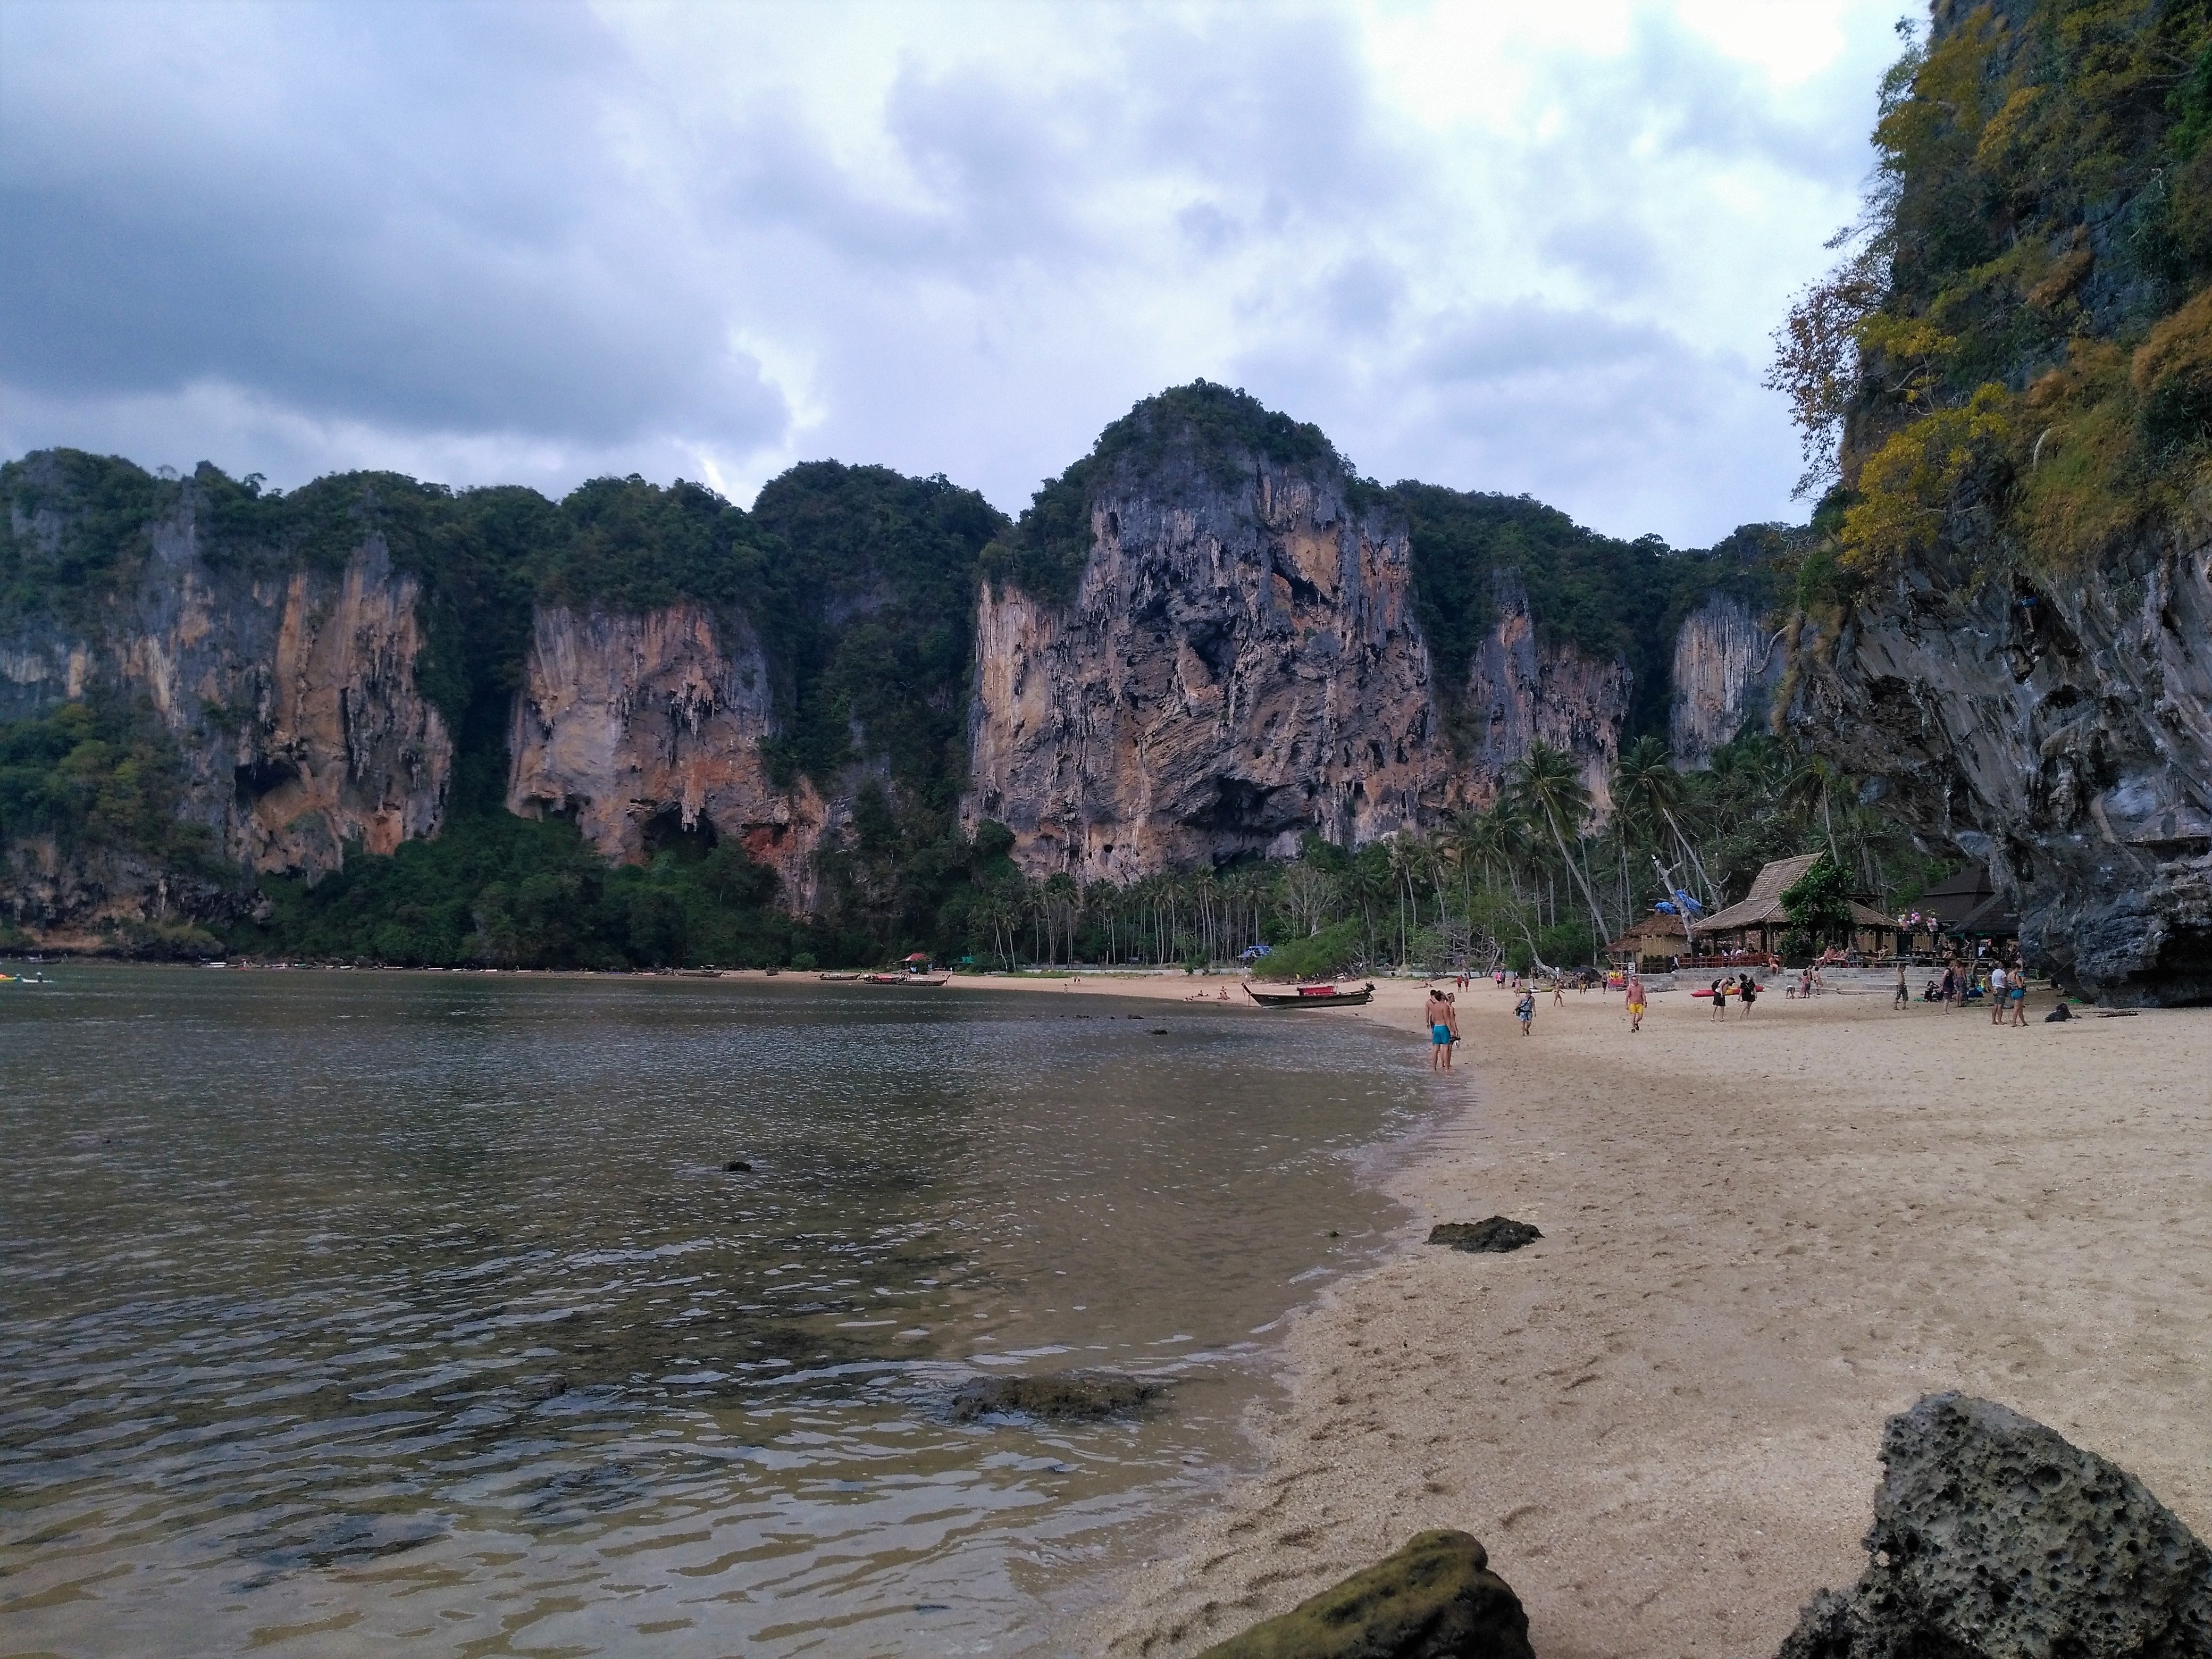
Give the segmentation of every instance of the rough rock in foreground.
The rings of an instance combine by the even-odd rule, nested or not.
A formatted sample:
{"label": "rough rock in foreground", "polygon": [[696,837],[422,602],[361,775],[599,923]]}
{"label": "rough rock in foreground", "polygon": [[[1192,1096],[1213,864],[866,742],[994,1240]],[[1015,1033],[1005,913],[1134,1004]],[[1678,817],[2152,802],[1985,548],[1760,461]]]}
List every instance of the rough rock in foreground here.
{"label": "rough rock in foreground", "polygon": [[1479,1253],[1503,1253],[1518,1249],[1544,1237],[1536,1226],[1495,1214],[1477,1223],[1441,1223],[1433,1227],[1426,1241],[1431,1244],[1443,1244],[1463,1251]]}
{"label": "rough rock in foreground", "polygon": [[1503,1580],[1488,1570],[1486,1548],[1468,1533],[1441,1529],[1420,1533],[1396,1553],[1291,1610],[1207,1650],[1200,1659],[1534,1659],[1527,1638],[1528,1621],[1516,1596]]}
{"label": "rough rock in foreground", "polygon": [[1163,1382],[1104,1370],[1070,1370],[1038,1376],[979,1377],[963,1385],[953,1396],[951,1410],[955,1420],[968,1421],[991,1413],[1020,1414],[1054,1420],[1079,1420],[1101,1418],[1140,1408],[1165,1389]]}
{"label": "rough rock in foreground", "polygon": [[2132,1475],[2040,1425],[1986,1401],[1948,1393],[1927,1396],[1886,1425],[1882,1455],[1887,1473],[1876,1495],[1868,1570],[1850,1594],[1826,1590],[1808,1607],[1777,1659],[2204,1659],[2212,1654],[2212,1553]]}

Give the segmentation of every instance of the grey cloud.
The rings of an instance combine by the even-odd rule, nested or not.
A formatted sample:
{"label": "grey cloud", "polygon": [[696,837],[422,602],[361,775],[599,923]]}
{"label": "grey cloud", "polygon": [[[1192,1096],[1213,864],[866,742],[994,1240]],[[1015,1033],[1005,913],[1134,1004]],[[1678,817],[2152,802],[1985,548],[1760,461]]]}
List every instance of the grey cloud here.
{"label": "grey cloud", "polygon": [[[1072,8],[1057,14],[1080,44],[1047,71],[988,51],[928,52],[894,76],[858,145],[797,88],[758,83],[714,102],[714,74],[673,86],[590,13],[568,5],[30,10],[0,9],[1,440],[83,442],[186,463],[206,453],[240,471],[398,464],[465,483],[503,476],[556,487],[600,470],[693,476],[715,463],[738,495],[784,460],[823,454],[948,474],[1016,508],[1139,396],[1198,374],[1233,381],[1323,428],[1374,471],[1475,488],[1534,489],[1606,527],[1686,537],[1785,510],[1795,448],[1754,368],[1635,317],[1674,317],[1691,283],[1674,203],[1644,185],[1741,156],[1847,191],[1864,161],[1844,70],[1786,103],[1747,70],[1655,24],[1619,59],[1553,64],[1556,140],[1501,143],[1485,178],[1383,101],[1349,11]],[[726,7],[682,14],[704,55],[739,62],[751,31],[814,14]],[[1500,258],[1540,290],[1516,302],[1474,303],[1496,283],[1474,222],[1510,239]],[[1725,228],[1727,210],[1699,198],[1686,209]],[[873,165],[887,146],[905,177]]]}
{"label": "grey cloud", "polygon": [[[501,428],[605,441],[691,419],[769,437],[784,424],[781,403],[750,361],[720,349],[719,297],[654,246],[660,233],[595,143],[608,44],[575,14],[554,8],[515,15],[497,50],[488,50],[477,14],[458,8],[449,19],[396,9],[374,30],[341,11],[318,13],[313,39],[232,40],[240,58],[208,70],[274,131],[259,131],[157,64],[106,82],[95,100],[52,95],[13,51],[0,129],[0,210],[11,230],[0,254],[0,370],[14,383],[49,392],[131,393],[223,378],[331,416],[436,428]],[[96,173],[68,164],[80,145],[103,154]],[[137,20],[158,35],[170,15],[156,9]]]}

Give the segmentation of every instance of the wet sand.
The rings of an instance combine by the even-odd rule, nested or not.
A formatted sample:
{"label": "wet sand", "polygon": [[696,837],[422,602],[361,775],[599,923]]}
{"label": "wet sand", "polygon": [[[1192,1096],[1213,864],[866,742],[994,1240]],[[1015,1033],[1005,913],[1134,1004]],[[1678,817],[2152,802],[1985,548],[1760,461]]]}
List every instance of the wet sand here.
{"label": "wet sand", "polygon": [[[1980,1012],[1890,1011],[1884,997],[1831,994],[1803,1006],[1774,997],[1717,1030],[1704,1002],[1668,993],[1632,1037],[1613,996],[1540,997],[1534,1036],[1518,1036],[1508,994],[1481,984],[1462,996],[1466,1110],[1390,1181],[1411,1215],[1397,1258],[1326,1293],[1287,1339],[1286,1398],[1255,1413],[1264,1470],[1231,1488],[1133,1577],[1117,1611],[1070,1643],[1118,1656],[1187,1654],[1288,1607],[1432,1526],[1473,1531],[1530,1611],[1532,1644],[1547,1659],[1772,1652],[1814,1590],[1857,1576],[1883,1419],[1930,1389],[1959,1389],[2004,1401],[2130,1468],[2203,1536],[2212,1528],[2212,1009],[2045,1025],[1993,1030]],[[1545,1240],[1513,1255],[1468,1255],[1420,1244],[1430,1224],[1500,1212],[1539,1224]],[[1419,1025],[1419,986],[1386,983],[1370,1011],[1303,1015]],[[1096,989],[1181,997],[1189,981],[1114,979]]]}

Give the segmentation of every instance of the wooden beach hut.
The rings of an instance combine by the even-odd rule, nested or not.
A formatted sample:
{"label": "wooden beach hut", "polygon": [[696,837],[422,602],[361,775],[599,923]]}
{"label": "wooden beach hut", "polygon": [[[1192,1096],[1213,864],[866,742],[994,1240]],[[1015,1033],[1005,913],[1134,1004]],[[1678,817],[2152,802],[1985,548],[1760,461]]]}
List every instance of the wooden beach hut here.
{"label": "wooden beach hut", "polygon": [[1971,862],[1929,889],[1917,901],[1916,908],[1937,919],[1936,931],[1948,937],[1987,942],[2000,948],[2017,941],[2020,923],[2010,902],[1997,890],[1984,863]]}
{"label": "wooden beach hut", "polygon": [[[1698,921],[1696,930],[1702,951],[1718,955],[1737,952],[1766,955],[1775,953],[1791,928],[1782,897],[1822,856],[1816,852],[1768,863],[1761,868],[1745,899]],[[1888,942],[1897,931],[1894,922],[1856,900],[1850,902],[1852,924],[1850,948],[1872,955],[1887,954]]]}
{"label": "wooden beach hut", "polygon": [[1607,955],[1619,967],[1637,967],[1646,962],[1663,961],[1692,954],[1680,917],[1654,913],[1638,922],[1607,945]]}

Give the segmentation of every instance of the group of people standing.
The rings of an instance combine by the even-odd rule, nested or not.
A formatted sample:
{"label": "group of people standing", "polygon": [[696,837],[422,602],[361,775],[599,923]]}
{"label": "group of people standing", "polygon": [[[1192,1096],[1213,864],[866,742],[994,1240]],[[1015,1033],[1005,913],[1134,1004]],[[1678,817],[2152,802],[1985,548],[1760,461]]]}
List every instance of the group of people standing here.
{"label": "group of people standing", "polygon": [[[1930,979],[1923,994],[1923,1000],[1941,1003],[1947,1013],[1978,997],[1988,1000],[1991,1024],[2026,1027],[2027,976],[2023,967],[1999,959],[1984,970],[1956,961],[1947,962],[1940,979]],[[1893,1006],[1905,1006],[1910,1000],[1904,965],[1899,963]]]}

